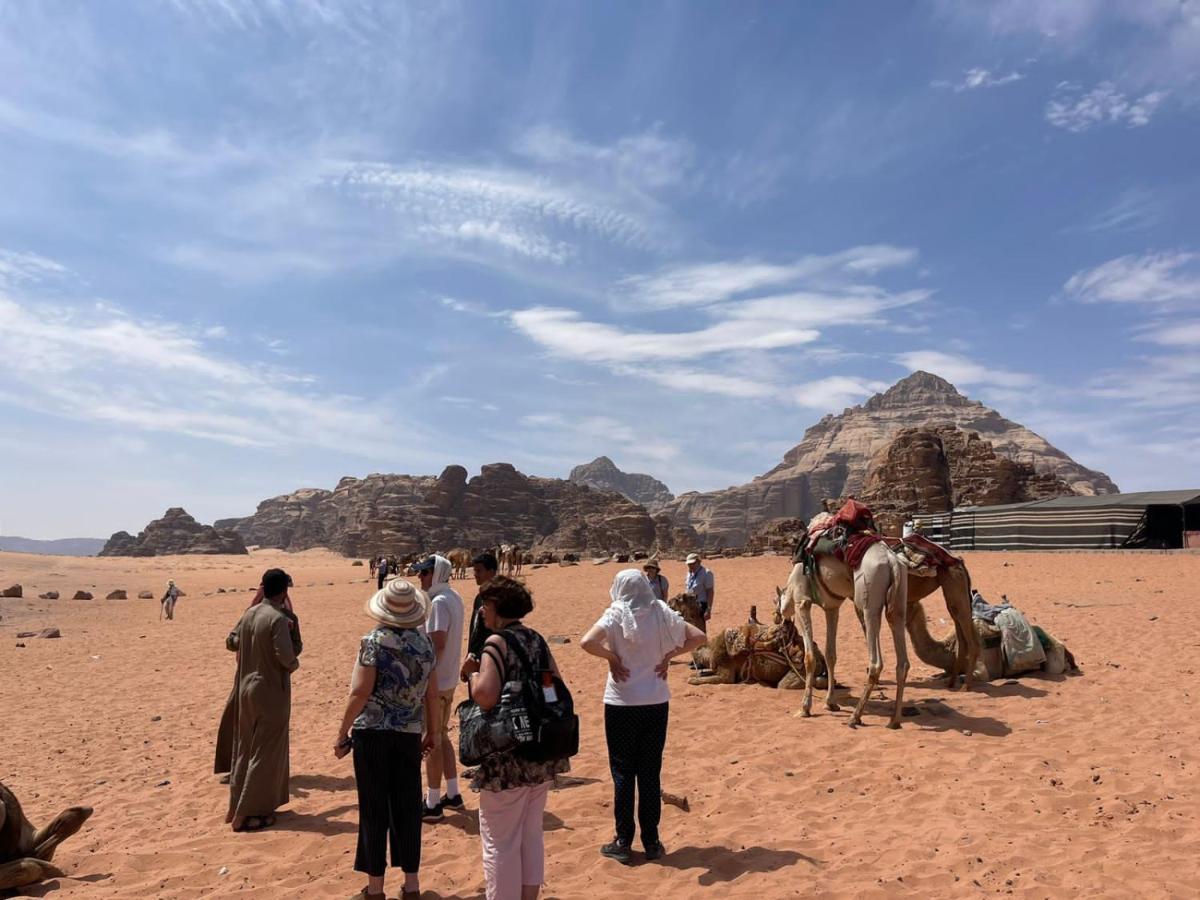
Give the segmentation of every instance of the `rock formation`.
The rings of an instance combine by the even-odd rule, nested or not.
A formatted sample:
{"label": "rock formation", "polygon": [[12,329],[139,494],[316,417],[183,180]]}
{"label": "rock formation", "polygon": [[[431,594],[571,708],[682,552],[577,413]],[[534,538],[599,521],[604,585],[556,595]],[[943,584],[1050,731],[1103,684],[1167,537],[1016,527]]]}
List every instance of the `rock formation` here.
{"label": "rock formation", "polygon": [[413,553],[459,546],[479,549],[514,542],[523,548],[605,553],[654,547],[659,527],[643,507],[614,492],[598,490],[566,480],[526,476],[505,462],[482,466],[480,474],[471,479],[463,466],[449,465],[439,477],[375,474],[362,478],[344,477],[334,490],[307,489],[261,502],[252,517],[218,520],[217,527],[235,530],[248,544],[294,550],[325,546],[353,557],[385,553]]}
{"label": "rock formation", "polygon": [[567,480],[579,484],[583,484],[597,489],[617,492],[653,513],[674,499],[666,485],[649,475],[623,472],[606,456],[600,456],[590,463],[573,467]]}
{"label": "rock formation", "polygon": [[898,522],[913,512],[945,512],[957,507],[1008,504],[1071,494],[1070,486],[1054,474],[1037,472],[1029,463],[1017,462],[997,454],[992,444],[973,432],[967,432],[950,424],[932,427],[903,429],[872,458],[863,489],[857,496],[875,512],[877,521],[886,531],[885,520]]}
{"label": "rock formation", "polygon": [[747,542],[745,549],[747,553],[760,554],[767,551],[789,556],[794,552],[806,530],[806,522],[798,518],[785,518],[773,520],[757,528]]}
{"label": "rock formation", "polygon": [[947,425],[978,434],[991,445],[997,456],[1026,463],[1040,473],[1059,477],[1073,492],[1090,495],[1117,492],[1117,487],[1107,476],[1083,467],[1031,431],[975,401],[969,400],[941,377],[918,371],[860,405],[820,419],[774,469],[746,484],[711,493],[688,493],[678,496],[663,509],[678,523],[691,524],[704,535],[707,547],[743,546],[755,528],[772,519],[788,517],[808,518],[821,509],[821,500],[862,493],[872,459],[903,429]]}
{"label": "rock formation", "polygon": [[146,557],[177,554],[244,554],[248,552],[240,536],[236,533],[200,524],[182,508],[175,507],[167,510],[163,517],[150,523],[135,537],[124,531],[113,534],[98,556],[129,556]]}

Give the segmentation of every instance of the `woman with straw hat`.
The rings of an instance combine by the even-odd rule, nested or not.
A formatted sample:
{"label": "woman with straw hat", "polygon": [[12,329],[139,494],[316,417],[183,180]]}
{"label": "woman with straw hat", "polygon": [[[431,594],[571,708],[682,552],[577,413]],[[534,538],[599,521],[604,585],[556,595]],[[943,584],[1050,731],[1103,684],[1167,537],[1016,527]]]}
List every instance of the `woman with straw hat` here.
{"label": "woman with straw hat", "polygon": [[437,686],[433,678],[435,659],[432,643],[422,630],[430,604],[427,595],[404,579],[393,579],[367,601],[365,613],[378,624],[363,638],[353,672],[350,693],[333,751],[341,759],[352,750],[360,817],[355,869],[368,875],[368,884],[355,896],[383,900],[388,847],[393,867],[399,865],[406,874],[402,897],[420,897],[419,877],[423,800],[421,790],[421,759],[435,747],[439,731]]}

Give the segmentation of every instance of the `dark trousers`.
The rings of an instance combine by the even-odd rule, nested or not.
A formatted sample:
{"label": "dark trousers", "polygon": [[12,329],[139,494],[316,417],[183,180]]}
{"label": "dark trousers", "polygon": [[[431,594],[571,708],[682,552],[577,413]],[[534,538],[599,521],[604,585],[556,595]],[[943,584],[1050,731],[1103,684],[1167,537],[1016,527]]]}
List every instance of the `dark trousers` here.
{"label": "dark trousers", "polygon": [[667,731],[669,703],[643,706],[628,706],[605,705],[605,727],[611,774],[614,782],[614,810],[617,840],[631,845],[634,835],[634,806],[635,784],[638,797],[638,821],[644,846],[659,843],[658,827],[661,817],[661,766]]}
{"label": "dark trousers", "polygon": [[357,729],[352,732],[354,769],[357,787],[360,823],[354,869],[370,876],[385,875],[389,845],[392,866],[398,866],[406,873],[418,873],[420,864],[423,799],[421,792],[421,735],[394,731]]}
{"label": "dark trousers", "polygon": [[381,589],[383,588],[386,575],[381,569],[377,575],[377,589]]}

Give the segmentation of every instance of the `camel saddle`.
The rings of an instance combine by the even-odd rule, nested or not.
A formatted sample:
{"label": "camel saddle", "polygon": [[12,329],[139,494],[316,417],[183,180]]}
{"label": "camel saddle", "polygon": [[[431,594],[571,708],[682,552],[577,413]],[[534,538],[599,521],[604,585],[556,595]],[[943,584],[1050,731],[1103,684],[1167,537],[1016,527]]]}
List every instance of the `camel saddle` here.
{"label": "camel saddle", "polygon": [[961,565],[962,559],[950,553],[947,549],[918,533],[914,533],[902,539],[896,538],[884,538],[885,542],[896,554],[902,563],[917,575],[924,577],[935,577],[939,570]]}

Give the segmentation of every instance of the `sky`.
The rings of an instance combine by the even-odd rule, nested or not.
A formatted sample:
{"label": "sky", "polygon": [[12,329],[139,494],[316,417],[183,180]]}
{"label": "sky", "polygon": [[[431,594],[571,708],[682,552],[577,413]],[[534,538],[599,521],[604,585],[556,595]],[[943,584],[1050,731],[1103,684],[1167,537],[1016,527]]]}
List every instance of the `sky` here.
{"label": "sky", "polygon": [[204,521],[251,513],[260,499],[374,472],[437,474],[447,465],[509,461],[526,473],[557,477],[603,453],[625,470],[653,473],[677,493],[739,484],[771,468],[819,417],[860,402],[918,368],[934,372],[1131,490],[1200,487],[1200,1],[1196,0],[1017,0],[830,4],[593,2],[370,3],[333,0],[168,0],[116,3],[4,0],[0,15],[0,532],[43,538],[134,532],[175,504]]}

